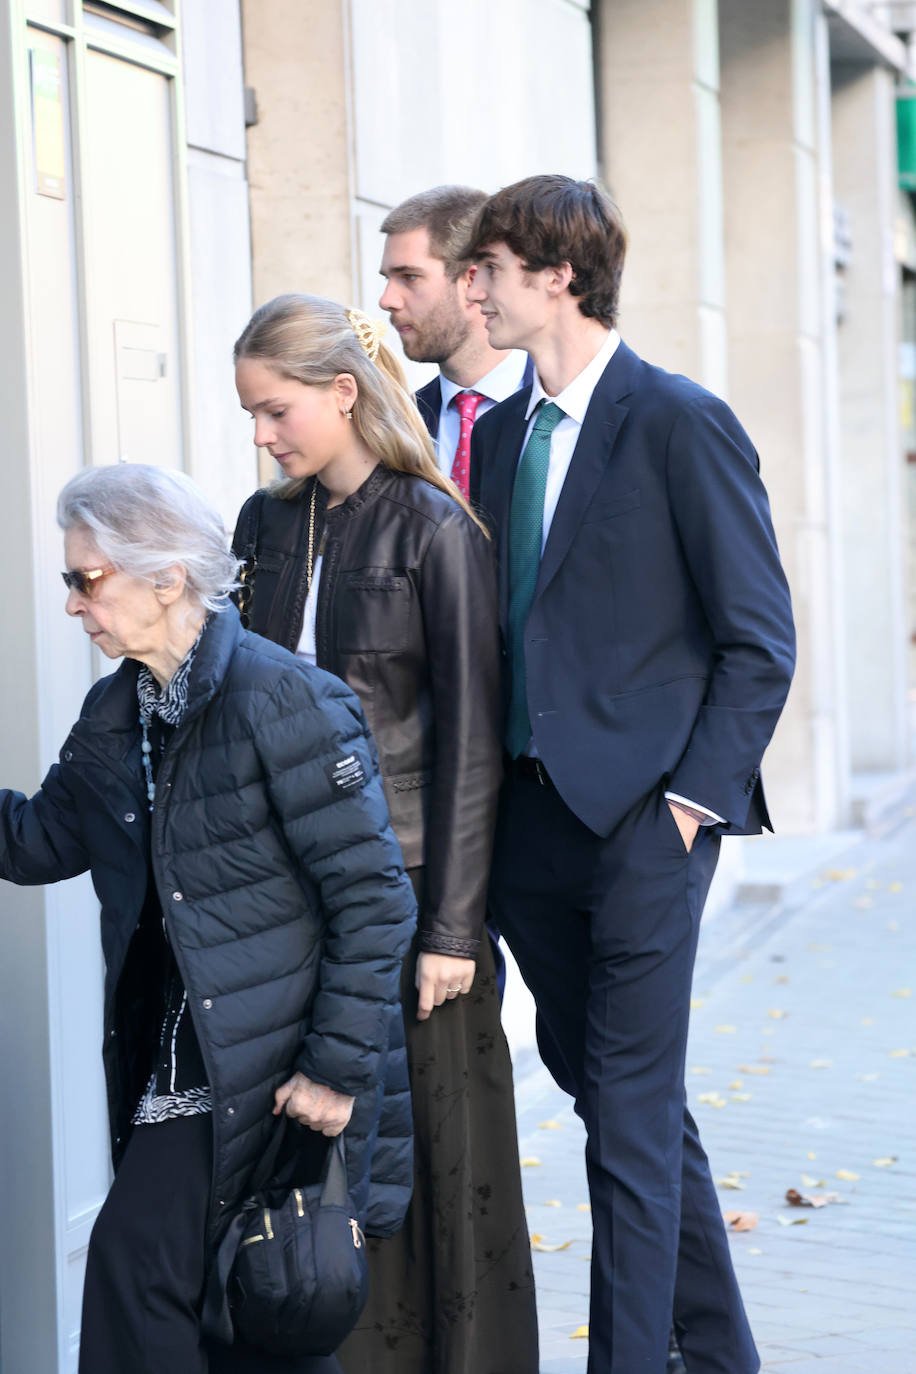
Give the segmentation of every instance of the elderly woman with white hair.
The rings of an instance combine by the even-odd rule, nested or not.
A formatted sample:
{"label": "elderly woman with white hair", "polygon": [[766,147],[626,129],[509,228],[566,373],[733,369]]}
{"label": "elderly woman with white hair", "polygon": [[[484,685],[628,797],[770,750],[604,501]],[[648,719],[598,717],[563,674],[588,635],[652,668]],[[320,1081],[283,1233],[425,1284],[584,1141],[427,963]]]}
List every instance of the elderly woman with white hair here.
{"label": "elderly woman with white hair", "polygon": [[325,1137],[347,1129],[350,1192],[372,1230],[387,1235],[399,1226],[409,1191],[410,1160],[386,1157],[383,1183],[371,1177],[382,1076],[397,1015],[399,969],[413,926],[414,900],[389,823],[374,750],[357,699],[343,683],[244,629],[228,598],[237,570],[220,520],[186,476],[150,466],[87,468],[65,486],[57,513],[65,534],[67,611],[107,657],[126,661],[92,688],[56,763],[34,796],[0,790],[0,877],[19,884],[48,884],[90,870],[101,905],[101,940],[105,958],[104,1051],[115,1180],[92,1233],[86,1268],[80,1374],[203,1374],[207,1370],[337,1370],[334,1357],[289,1361],[236,1346],[208,1353],[199,1323],[206,1275],[222,1233],[274,1131],[272,1116],[282,1111]]}

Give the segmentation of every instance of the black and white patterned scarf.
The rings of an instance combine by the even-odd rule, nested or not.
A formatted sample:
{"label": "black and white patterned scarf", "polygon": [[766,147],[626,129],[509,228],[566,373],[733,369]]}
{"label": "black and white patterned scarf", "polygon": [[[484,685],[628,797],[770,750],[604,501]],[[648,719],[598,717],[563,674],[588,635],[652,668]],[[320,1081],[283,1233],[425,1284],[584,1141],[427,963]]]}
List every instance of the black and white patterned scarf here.
{"label": "black and white patterned scarf", "polygon": [[210,617],[207,615],[193,644],[166,685],[161,691],[149,667],[143,663],[140,669],[137,681],[137,692],[141,719],[148,729],[154,715],[158,715],[164,722],[172,726],[178,726],[187,708],[190,671],[203,634]]}

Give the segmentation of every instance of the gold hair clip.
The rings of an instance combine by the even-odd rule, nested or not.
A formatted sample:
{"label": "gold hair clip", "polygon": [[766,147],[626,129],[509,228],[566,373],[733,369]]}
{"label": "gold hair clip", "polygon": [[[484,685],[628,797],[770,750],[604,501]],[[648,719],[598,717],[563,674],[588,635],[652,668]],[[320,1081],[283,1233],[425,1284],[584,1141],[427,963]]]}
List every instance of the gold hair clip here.
{"label": "gold hair clip", "polygon": [[387,330],[387,321],[372,318],[360,310],[354,308],[346,310],[346,318],[357,337],[361,346],[371,361],[377,361],[380,345]]}

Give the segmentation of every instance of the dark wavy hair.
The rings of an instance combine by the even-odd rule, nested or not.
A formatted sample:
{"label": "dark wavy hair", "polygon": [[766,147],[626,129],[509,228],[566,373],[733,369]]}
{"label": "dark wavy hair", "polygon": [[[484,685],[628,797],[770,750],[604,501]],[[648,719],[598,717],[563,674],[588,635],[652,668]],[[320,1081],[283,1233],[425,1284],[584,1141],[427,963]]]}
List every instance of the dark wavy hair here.
{"label": "dark wavy hair", "polygon": [[569,262],[573,271],[570,293],[577,298],[581,313],[612,328],[617,322],[619,290],[626,249],[626,234],[619,211],[607,193],[592,181],[579,181],[560,175],[531,176],[500,190],[482,205],[460,254],[471,261],[479,261],[489,245],[504,243],[522,262],[526,270],[535,271]]}

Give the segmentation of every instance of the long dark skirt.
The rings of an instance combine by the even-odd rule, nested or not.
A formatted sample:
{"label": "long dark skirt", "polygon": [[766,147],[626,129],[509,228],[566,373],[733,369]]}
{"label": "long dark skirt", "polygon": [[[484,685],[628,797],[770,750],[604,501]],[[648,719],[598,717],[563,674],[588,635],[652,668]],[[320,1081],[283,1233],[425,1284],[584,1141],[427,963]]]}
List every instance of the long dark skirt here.
{"label": "long dark skirt", "polygon": [[501,1025],[492,950],[483,940],[472,991],[435,1009],[426,1022],[416,1021],[415,948],[405,961],[402,991],[414,1116],[415,1181],[413,1197],[403,1230],[390,1239],[369,1241],[371,1286],[368,1306],[357,1328],[337,1353],[345,1374],[538,1374],[538,1350],[534,1284],[529,1239],[523,1206],[510,1056]]}

